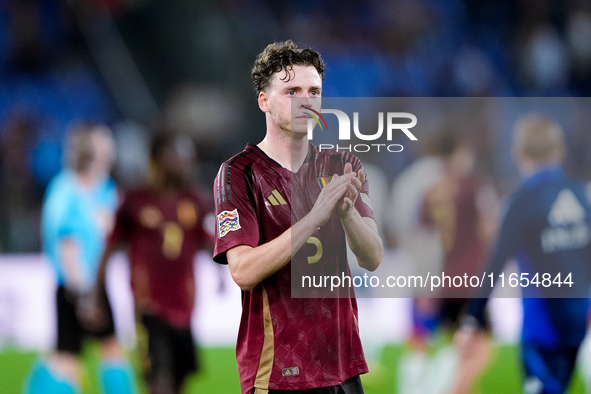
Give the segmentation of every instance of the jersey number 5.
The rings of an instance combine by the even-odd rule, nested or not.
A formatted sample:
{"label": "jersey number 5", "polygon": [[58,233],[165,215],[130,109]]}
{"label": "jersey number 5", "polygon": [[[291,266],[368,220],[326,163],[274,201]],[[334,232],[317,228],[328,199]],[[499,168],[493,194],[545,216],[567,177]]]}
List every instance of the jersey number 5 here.
{"label": "jersey number 5", "polygon": [[307,239],[306,243],[311,244],[316,246],[317,250],[316,254],[307,258],[309,264],[313,264],[319,261],[323,254],[323,247],[321,241],[317,238],[312,236]]}

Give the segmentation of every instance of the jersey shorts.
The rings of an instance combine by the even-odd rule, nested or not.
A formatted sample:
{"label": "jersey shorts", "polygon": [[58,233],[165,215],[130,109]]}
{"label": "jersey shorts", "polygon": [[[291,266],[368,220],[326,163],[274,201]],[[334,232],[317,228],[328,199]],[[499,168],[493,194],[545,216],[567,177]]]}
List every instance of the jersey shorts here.
{"label": "jersey shorts", "polygon": [[176,327],[157,317],[148,315],[143,315],[138,323],[138,330],[144,331],[138,337],[138,347],[144,367],[144,372],[148,381],[152,380],[156,375],[164,373],[173,377],[175,386],[180,389],[187,376],[199,370],[198,355],[190,327]]}
{"label": "jersey shorts", "polygon": [[364,392],[360,377],[356,376],[347,380],[341,384],[334,386],[318,388],[314,389],[302,390],[292,391],[294,390],[271,390],[267,392],[255,389],[253,390],[253,394],[323,394],[364,394]]}
{"label": "jersey shorts", "polygon": [[94,337],[98,339],[104,339],[115,335],[115,331],[112,312],[109,301],[106,299],[106,315],[105,326],[96,331],[89,330],[82,325],[77,315],[77,303],[81,301],[80,297],[74,295],[63,286],[58,286],[56,293],[57,319],[57,347],[58,352],[65,352],[80,355],[84,340],[89,337]]}
{"label": "jersey shorts", "polygon": [[[426,309],[417,304],[417,300],[414,300],[412,314],[413,334],[418,337],[425,337],[441,328],[455,331],[461,326],[462,318],[467,311],[473,299],[465,298],[438,298],[436,299],[430,299],[431,303],[430,308]],[[485,310],[484,317],[484,326],[481,328],[490,333],[491,328],[488,314]]]}

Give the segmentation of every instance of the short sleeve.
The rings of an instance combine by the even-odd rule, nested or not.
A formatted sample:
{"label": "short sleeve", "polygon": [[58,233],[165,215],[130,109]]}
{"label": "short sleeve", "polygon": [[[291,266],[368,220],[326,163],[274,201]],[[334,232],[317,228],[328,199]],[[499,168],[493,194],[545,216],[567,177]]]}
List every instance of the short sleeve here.
{"label": "short sleeve", "polygon": [[78,222],[75,205],[71,196],[68,196],[65,198],[66,202],[57,213],[57,227],[56,225],[58,239],[75,235],[76,229],[76,223]]}
{"label": "short sleeve", "polygon": [[245,166],[235,163],[227,162],[222,165],[214,182],[215,214],[216,231],[214,253],[214,261],[221,264],[227,264],[226,251],[238,245],[258,246],[260,238],[259,225],[256,213],[254,186],[254,181],[251,164]]}

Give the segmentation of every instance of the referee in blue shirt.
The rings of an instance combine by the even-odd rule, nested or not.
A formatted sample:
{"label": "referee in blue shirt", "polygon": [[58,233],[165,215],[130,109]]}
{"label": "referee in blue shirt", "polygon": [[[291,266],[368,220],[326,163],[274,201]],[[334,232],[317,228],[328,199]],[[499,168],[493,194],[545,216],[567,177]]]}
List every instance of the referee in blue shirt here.
{"label": "referee in blue shirt", "polygon": [[57,343],[55,352],[46,360],[35,363],[24,389],[24,394],[67,394],[79,392],[81,384],[79,358],[85,339],[91,336],[100,340],[103,358],[100,367],[100,381],[104,394],[133,394],[137,392],[134,375],[115,337],[115,331],[111,313],[108,325],[98,330],[90,330],[80,321],[79,314],[86,296],[93,287],[100,257],[104,248],[106,235],[110,232],[117,203],[117,190],[109,174],[114,155],[114,142],[109,128],[98,124],[80,123],[73,127],[69,134],[66,150],[67,167],[54,177],[47,188],[42,213],[42,231],[44,251],[55,273],[58,284],[56,295],[57,317]]}

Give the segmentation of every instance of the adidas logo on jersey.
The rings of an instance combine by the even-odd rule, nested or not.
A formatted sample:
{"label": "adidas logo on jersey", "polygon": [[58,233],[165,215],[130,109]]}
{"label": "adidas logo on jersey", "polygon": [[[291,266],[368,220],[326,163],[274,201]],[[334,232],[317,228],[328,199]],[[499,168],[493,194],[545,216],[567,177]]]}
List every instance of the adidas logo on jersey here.
{"label": "adidas logo on jersey", "polygon": [[266,198],[265,205],[267,206],[271,206],[271,205],[275,206],[280,205],[287,205],[286,201],[276,189],[272,191],[271,195]]}
{"label": "adidas logo on jersey", "polygon": [[293,376],[301,374],[298,367],[292,367],[290,368],[283,368],[282,371],[282,376],[286,377],[287,376]]}
{"label": "adidas logo on jersey", "polygon": [[552,207],[548,216],[548,221],[551,226],[559,226],[583,222],[586,216],[585,210],[571,189],[563,189],[559,194]]}
{"label": "adidas logo on jersey", "polygon": [[586,213],[584,208],[572,190],[568,189],[563,189],[558,195],[552,206],[548,216],[548,223],[551,225],[543,231],[541,237],[542,248],[545,253],[549,253],[566,250],[579,249],[585,247],[591,239],[591,230],[588,223],[586,223]]}

